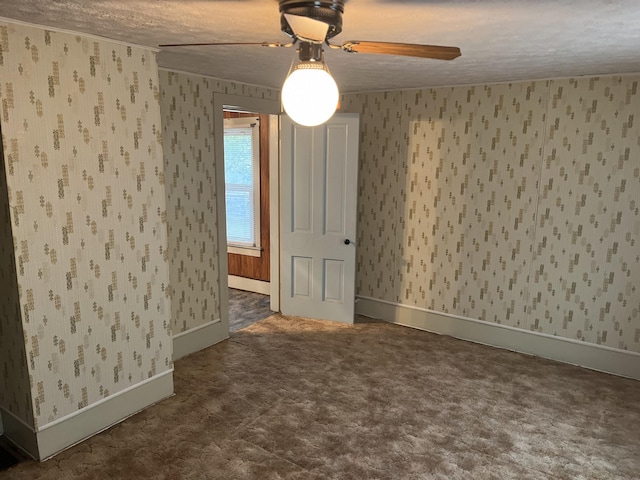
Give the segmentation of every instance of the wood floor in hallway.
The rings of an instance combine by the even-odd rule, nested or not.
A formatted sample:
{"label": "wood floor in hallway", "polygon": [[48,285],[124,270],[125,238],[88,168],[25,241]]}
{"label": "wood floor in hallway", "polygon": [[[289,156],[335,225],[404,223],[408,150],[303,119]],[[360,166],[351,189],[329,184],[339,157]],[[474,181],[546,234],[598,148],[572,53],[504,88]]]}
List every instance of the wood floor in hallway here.
{"label": "wood floor in hallway", "polygon": [[270,309],[270,296],[236,289],[229,288],[229,321],[230,333],[233,333],[269,316],[273,313]]}

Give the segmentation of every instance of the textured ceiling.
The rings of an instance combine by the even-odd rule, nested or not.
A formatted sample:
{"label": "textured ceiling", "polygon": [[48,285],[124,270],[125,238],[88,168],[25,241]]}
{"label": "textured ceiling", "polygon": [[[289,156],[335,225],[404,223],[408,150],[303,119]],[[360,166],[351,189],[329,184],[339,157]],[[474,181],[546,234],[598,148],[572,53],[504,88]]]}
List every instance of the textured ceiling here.
{"label": "textured ceiling", "polygon": [[[640,72],[640,0],[348,0],[345,6],[343,32],[332,41],[337,44],[347,40],[372,40],[459,46],[463,56],[451,62],[366,54],[350,54],[340,51],[327,51],[326,60],[342,92],[366,91],[448,85],[471,84],[596,74]],[[280,32],[277,0],[16,0],[0,0],[0,16],[47,26],[94,34],[127,42],[154,47],[162,43],[222,41],[287,41],[288,37]],[[295,53],[293,49],[273,49],[256,46],[168,48],[158,53],[158,63],[164,67],[280,89]]]}

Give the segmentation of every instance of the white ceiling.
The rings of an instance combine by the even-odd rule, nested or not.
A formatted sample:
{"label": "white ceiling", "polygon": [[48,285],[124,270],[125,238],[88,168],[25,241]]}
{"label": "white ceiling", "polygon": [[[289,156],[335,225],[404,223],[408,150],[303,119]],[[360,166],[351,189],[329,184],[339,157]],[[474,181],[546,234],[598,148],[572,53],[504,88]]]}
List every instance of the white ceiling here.
{"label": "white ceiling", "polygon": [[[463,56],[451,62],[369,54],[350,54],[337,50],[326,51],[326,60],[342,92],[388,90],[432,86],[472,84],[597,74],[640,72],[640,0],[347,0],[343,17],[343,33],[333,39],[333,44],[349,40],[372,40],[459,46]],[[46,26],[93,34],[146,46],[180,42],[287,41],[288,37],[280,33],[278,0],[0,0],[0,16]],[[295,53],[294,49],[235,46],[167,49],[158,53],[159,66],[280,89]]]}

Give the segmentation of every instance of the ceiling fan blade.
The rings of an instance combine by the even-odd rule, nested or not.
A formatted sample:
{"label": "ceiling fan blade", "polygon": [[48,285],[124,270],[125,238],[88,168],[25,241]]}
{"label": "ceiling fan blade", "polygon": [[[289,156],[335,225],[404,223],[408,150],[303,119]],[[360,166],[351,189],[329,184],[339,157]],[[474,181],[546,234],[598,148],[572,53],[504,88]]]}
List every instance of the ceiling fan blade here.
{"label": "ceiling fan blade", "polygon": [[394,55],[398,55],[424,58],[446,60],[453,60],[461,55],[459,47],[439,46],[414,44],[383,42],[361,41],[349,41],[344,43],[340,46],[344,51],[358,53],[368,53]]}
{"label": "ceiling fan blade", "polygon": [[180,47],[203,46],[224,46],[247,45],[253,45],[269,47],[291,47],[294,43],[285,44],[278,42],[222,42],[220,43],[191,43],[169,44],[163,44],[158,46],[162,48],[167,47]]}
{"label": "ceiling fan blade", "polygon": [[308,17],[285,13],[283,15],[296,36],[301,39],[304,40],[316,41],[321,43],[325,41],[329,28],[329,24]]}

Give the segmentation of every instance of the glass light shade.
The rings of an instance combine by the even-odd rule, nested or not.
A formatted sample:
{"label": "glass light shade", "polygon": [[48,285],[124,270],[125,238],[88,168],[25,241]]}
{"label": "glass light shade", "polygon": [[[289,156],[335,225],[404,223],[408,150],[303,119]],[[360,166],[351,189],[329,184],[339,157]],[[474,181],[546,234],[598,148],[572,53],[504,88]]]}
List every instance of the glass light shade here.
{"label": "glass light shade", "polygon": [[320,62],[300,62],[284,82],[281,95],[284,110],[294,122],[304,126],[315,126],[326,122],[335,112],[339,99],[339,92],[336,83],[327,70],[325,65]]}

